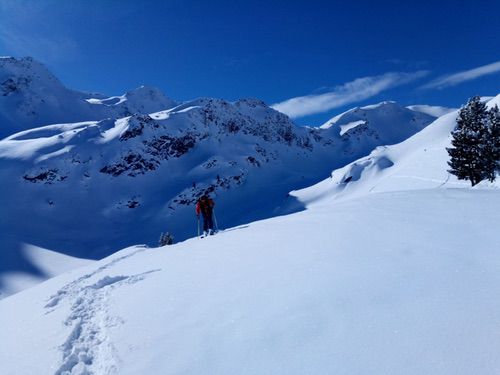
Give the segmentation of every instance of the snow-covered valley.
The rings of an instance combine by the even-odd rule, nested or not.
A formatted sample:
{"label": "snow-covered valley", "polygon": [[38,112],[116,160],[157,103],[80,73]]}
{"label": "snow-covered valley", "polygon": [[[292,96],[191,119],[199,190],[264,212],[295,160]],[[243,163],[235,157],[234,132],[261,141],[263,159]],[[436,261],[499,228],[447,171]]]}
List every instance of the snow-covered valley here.
{"label": "snow-covered valley", "polygon": [[[447,152],[458,111],[423,105],[406,107],[390,102],[355,108],[333,118],[320,128],[298,127],[287,117],[254,98],[234,102],[203,98],[158,109],[139,99],[133,113],[78,119],[74,122],[22,129],[0,141],[0,176],[2,183],[0,230],[0,291],[5,298],[0,301],[0,375],[214,374],[436,374],[443,375],[500,373],[500,298],[499,180],[472,187],[447,172]],[[220,232],[214,236],[196,239],[195,201],[206,190],[215,198]],[[112,106],[127,102],[127,97],[93,96],[87,105]],[[161,231],[170,230],[179,242],[171,246],[154,247]],[[485,99],[490,107],[500,103],[500,96]]]}

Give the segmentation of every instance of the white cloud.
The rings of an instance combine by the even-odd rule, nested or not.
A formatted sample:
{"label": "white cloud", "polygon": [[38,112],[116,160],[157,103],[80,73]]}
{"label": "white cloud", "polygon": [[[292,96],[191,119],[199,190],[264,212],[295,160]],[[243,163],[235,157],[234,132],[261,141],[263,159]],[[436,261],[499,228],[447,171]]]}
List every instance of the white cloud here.
{"label": "white cloud", "polygon": [[383,91],[408,83],[425,76],[430,72],[427,71],[419,71],[411,73],[395,72],[391,72],[376,76],[359,78],[339,86],[335,87],[330,91],[322,94],[304,96],[292,98],[276,104],[272,105],[273,108],[294,118],[320,113],[352,103],[361,101],[376,95]]}
{"label": "white cloud", "polygon": [[476,79],[480,77],[498,72],[500,72],[500,61],[493,63],[472,69],[460,72],[453,74],[440,77],[426,84],[421,87],[423,89],[428,89],[437,88],[439,89],[451,86],[454,86],[464,82]]}

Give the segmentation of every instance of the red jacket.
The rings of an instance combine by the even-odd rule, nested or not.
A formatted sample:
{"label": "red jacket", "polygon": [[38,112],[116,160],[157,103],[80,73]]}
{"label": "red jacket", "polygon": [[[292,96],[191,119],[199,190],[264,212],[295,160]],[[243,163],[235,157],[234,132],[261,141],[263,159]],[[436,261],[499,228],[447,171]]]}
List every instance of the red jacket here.
{"label": "red jacket", "polygon": [[197,203],[196,206],[196,214],[198,215],[201,213],[206,216],[211,214],[213,209],[215,205],[214,201],[211,198],[203,199],[200,198]]}

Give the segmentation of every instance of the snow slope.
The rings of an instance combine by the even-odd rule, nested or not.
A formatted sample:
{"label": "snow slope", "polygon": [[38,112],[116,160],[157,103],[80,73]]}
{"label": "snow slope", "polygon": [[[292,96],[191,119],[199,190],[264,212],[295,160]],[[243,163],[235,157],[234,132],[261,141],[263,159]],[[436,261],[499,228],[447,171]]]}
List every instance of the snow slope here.
{"label": "snow slope", "polygon": [[98,94],[89,94],[67,89],[44,65],[29,57],[18,59],[11,57],[0,57],[0,139],[17,132],[35,127],[61,122],[71,122],[123,117],[136,113],[148,113],[175,107],[175,102],[164,96],[157,88],[141,87],[131,91],[122,96],[107,98]]}
{"label": "snow slope", "polygon": [[497,190],[464,189],[433,189],[373,194],[357,199],[325,204],[296,214],[267,220],[232,229],[208,239],[192,239],[173,246],[155,249],[140,247],[129,248],[86,268],[73,271],[0,301],[0,373],[8,375],[49,374],[313,374],[494,374],[500,372],[500,339],[496,329],[500,323],[500,301],[498,297],[500,256],[496,224],[500,195]]}
{"label": "snow slope", "polygon": [[[451,146],[451,132],[456,125],[458,109],[439,118],[420,132],[398,144],[390,146],[380,146],[368,155],[332,172],[331,177],[311,187],[291,193],[301,204],[310,205],[317,201],[321,204],[327,199],[337,200],[359,197],[370,193],[422,189],[443,188],[441,189],[468,187],[470,183],[459,179],[447,172],[449,168],[447,164],[449,158],[446,148]],[[499,188],[500,184],[498,180],[494,183],[482,182],[477,188],[488,187]],[[486,98],[489,107],[500,103],[500,95],[494,98]]]}

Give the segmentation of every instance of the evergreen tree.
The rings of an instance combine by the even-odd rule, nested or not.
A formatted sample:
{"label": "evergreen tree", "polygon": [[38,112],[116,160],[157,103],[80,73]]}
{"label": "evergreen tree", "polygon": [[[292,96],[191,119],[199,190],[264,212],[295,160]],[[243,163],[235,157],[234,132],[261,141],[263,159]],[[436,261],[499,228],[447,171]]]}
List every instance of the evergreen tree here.
{"label": "evergreen tree", "polygon": [[449,172],[457,176],[458,179],[470,180],[473,186],[488,177],[486,155],[486,142],[488,130],[487,123],[488,117],[488,112],[485,104],[481,102],[480,97],[476,96],[471,99],[460,111],[457,120],[457,126],[451,134],[453,138],[451,142],[453,147],[446,149],[451,158],[448,164],[451,168]]}
{"label": "evergreen tree", "polygon": [[493,106],[488,113],[488,121],[487,123],[488,127],[486,143],[487,165],[487,177],[490,181],[494,181],[497,173],[500,173],[500,111],[497,105]]}

